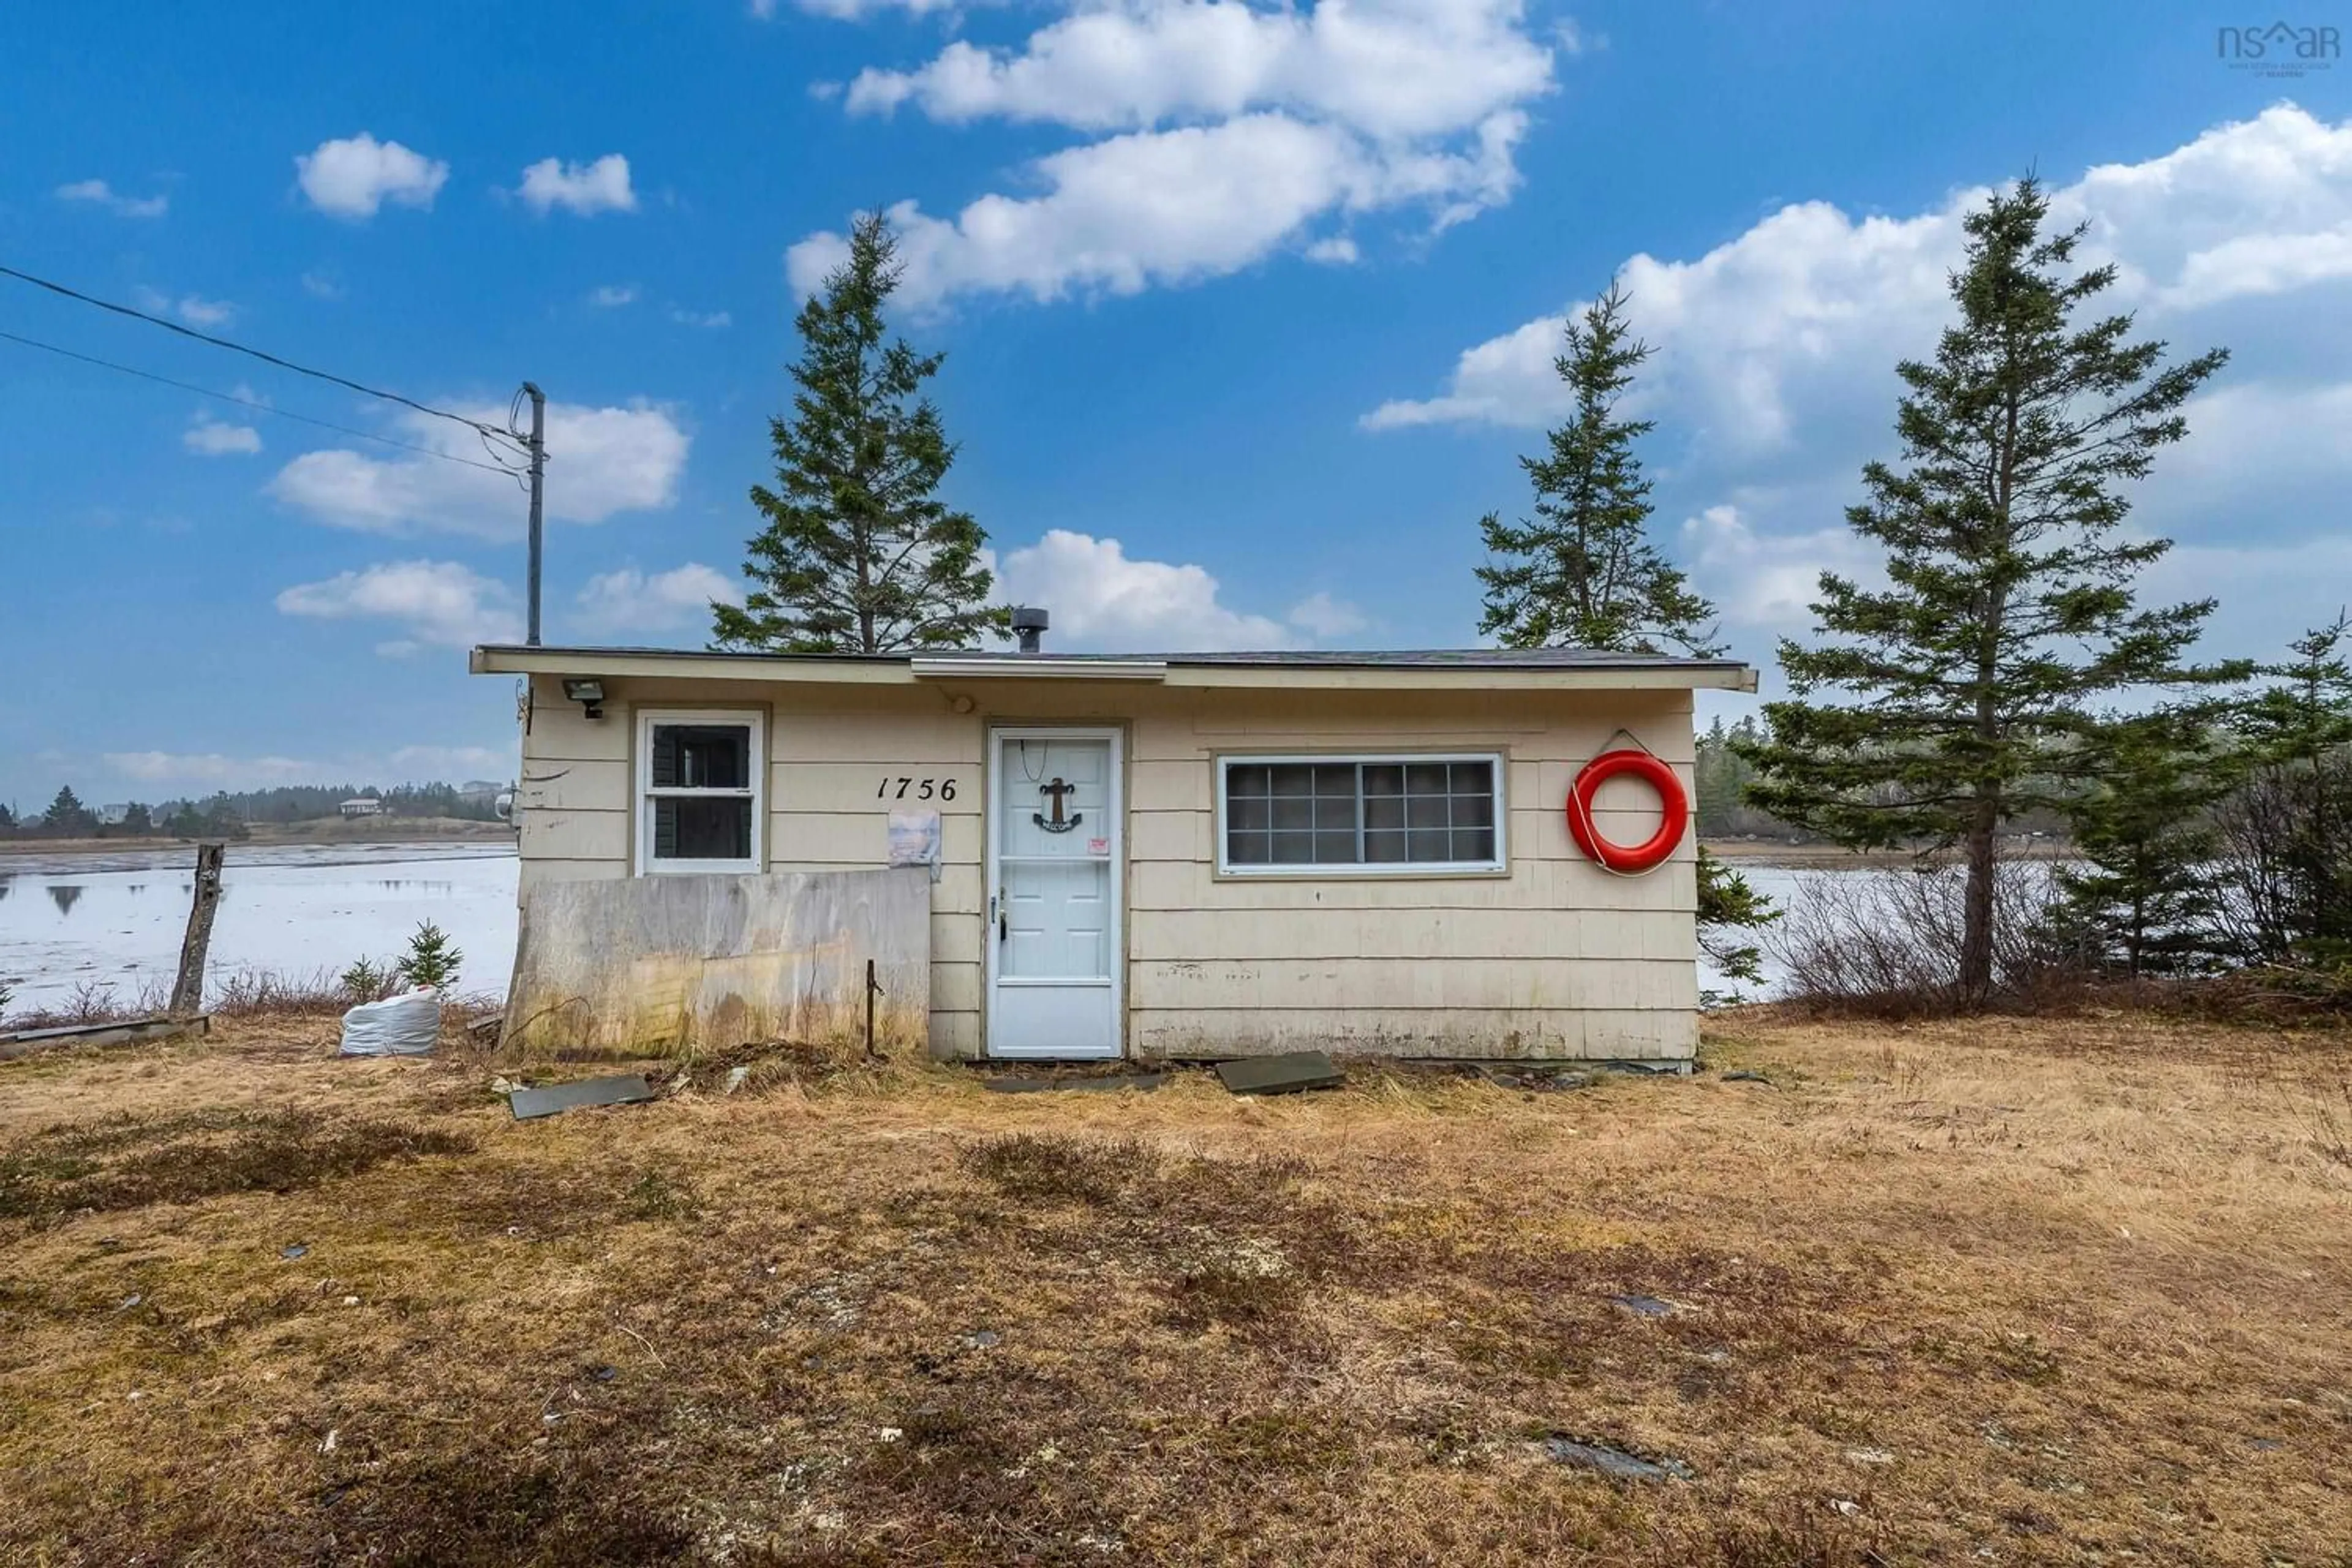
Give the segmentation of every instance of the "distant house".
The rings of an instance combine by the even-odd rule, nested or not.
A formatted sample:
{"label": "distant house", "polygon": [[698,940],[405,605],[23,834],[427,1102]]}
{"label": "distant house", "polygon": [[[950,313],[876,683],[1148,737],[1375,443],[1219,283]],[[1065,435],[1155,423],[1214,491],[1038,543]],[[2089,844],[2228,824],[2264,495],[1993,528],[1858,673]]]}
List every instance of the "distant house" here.
{"label": "distant house", "polygon": [[126,822],[131,808],[129,803],[102,805],[97,808],[97,819],[100,825],[105,826],[121,826]]}
{"label": "distant house", "polygon": [[367,797],[359,797],[343,801],[338,808],[341,816],[352,819],[368,817],[383,814],[385,808],[382,800]]}

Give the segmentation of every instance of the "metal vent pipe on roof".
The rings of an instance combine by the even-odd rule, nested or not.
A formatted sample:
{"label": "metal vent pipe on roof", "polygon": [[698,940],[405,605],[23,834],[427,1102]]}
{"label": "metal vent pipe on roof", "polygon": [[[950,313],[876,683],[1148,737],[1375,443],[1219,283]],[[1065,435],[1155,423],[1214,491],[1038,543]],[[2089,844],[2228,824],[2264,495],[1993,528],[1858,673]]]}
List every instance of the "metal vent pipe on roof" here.
{"label": "metal vent pipe on roof", "polygon": [[1032,656],[1040,652],[1042,635],[1050,626],[1048,612],[1042,606],[1013,606],[1011,613],[1011,624],[1018,640],[1018,652]]}

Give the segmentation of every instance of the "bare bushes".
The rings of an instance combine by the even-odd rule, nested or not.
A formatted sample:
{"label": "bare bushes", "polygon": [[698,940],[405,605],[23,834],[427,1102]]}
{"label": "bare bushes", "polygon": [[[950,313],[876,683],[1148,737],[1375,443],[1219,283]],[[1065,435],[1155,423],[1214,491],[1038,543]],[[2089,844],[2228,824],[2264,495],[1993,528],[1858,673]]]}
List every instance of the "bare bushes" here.
{"label": "bare bushes", "polygon": [[[1883,1016],[1923,1016],[1949,1011],[1961,1002],[1958,957],[1964,926],[1965,867],[1950,861],[1924,860],[1912,867],[1868,876],[1836,871],[1805,873],[1780,921],[1763,935],[1767,952],[1783,974],[1783,995],[1801,1006]],[[2041,861],[1997,861],[1994,880],[1994,987],[1996,995],[2019,1000],[2042,993],[2063,971],[2044,934],[2057,890],[2053,867]]]}

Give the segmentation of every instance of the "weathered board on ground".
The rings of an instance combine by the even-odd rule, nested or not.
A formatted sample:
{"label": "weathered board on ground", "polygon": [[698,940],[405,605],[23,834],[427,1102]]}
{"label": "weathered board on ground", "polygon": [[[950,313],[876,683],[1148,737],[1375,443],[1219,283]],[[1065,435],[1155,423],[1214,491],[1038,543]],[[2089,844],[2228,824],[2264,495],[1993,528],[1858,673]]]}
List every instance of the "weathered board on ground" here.
{"label": "weathered board on ground", "polygon": [[572,1110],[648,1102],[656,1097],[642,1074],[621,1077],[601,1078],[550,1086],[518,1088],[509,1097],[510,1112],[515,1121],[541,1119]]}
{"label": "weathered board on ground", "polygon": [[43,1050],[68,1047],[113,1045],[166,1039],[185,1034],[208,1035],[211,1016],[198,1015],[188,1017],[158,1016],[97,1024],[65,1026],[0,1033],[0,1060],[12,1059]]}
{"label": "weathered board on ground", "polygon": [[616,880],[545,882],[532,888],[524,907],[502,1041],[530,1056],[670,1054],[772,1040],[864,1040],[868,960],[881,991],[872,1001],[877,1048],[923,1048],[928,1036],[930,886],[926,868],[863,871],[644,877]]}

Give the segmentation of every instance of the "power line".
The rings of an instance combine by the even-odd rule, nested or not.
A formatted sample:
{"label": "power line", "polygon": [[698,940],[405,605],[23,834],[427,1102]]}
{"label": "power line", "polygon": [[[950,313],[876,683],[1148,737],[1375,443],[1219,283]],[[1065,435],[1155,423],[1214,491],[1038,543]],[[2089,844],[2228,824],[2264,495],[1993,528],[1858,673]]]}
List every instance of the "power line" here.
{"label": "power line", "polygon": [[513,433],[399,395],[374,388],[342,376],[305,366],[228,339],[203,332],[143,310],[98,298],[46,279],[0,264],[0,274],[116,314],[152,324],[187,338],[242,353],[293,373],[317,379],[472,428],[487,439],[496,438],[520,444]]}
{"label": "power line", "polygon": [[0,340],[47,352],[68,359],[284,418],[465,466],[511,476],[517,471],[502,464],[488,463],[281,409],[265,403],[188,383],[66,349],[54,344],[0,330]]}

